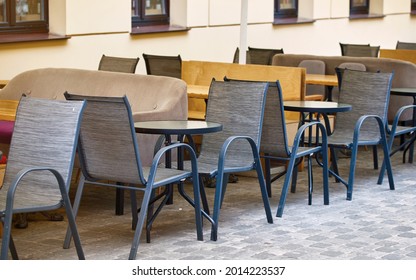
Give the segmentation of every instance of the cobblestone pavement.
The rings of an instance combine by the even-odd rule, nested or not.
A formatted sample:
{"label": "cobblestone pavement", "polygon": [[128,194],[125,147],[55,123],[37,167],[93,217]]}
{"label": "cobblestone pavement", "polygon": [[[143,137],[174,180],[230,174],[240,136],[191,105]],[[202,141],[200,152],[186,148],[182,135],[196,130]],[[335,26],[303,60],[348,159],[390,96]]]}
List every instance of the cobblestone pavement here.
{"label": "cobblestone pavement", "polygon": [[[372,169],[371,150],[359,152],[355,184],[352,201],[346,201],[346,188],[330,179],[330,205],[323,205],[321,182],[321,169],[314,165],[314,193],[312,205],[307,205],[306,172],[299,173],[297,193],[289,193],[284,213],[282,218],[275,217],[273,225],[267,223],[256,178],[239,176],[239,182],[228,186],[220,217],[218,241],[210,241],[210,228],[208,222],[204,223],[204,241],[197,241],[192,208],[175,192],[174,203],[165,207],[153,225],[151,243],[146,243],[143,233],[137,259],[210,260],[251,260],[271,259],[294,260],[416,260],[416,164],[402,163],[400,153],[392,158],[395,180],[395,191],[390,190],[386,178],[381,186],[376,184],[378,171]],[[87,259],[104,260],[127,259],[133,235],[128,195],[126,195],[125,215],[119,216],[114,215],[115,190],[91,186],[86,188],[77,223]],[[74,246],[67,250],[61,247],[67,223],[46,221],[40,214],[32,214],[27,229],[13,229],[15,242],[21,259],[77,259]],[[274,217],[275,216],[283,178],[273,183],[273,195],[270,200]],[[347,175],[349,159],[340,159],[340,173]],[[209,199],[213,196],[214,189],[207,189]]]}

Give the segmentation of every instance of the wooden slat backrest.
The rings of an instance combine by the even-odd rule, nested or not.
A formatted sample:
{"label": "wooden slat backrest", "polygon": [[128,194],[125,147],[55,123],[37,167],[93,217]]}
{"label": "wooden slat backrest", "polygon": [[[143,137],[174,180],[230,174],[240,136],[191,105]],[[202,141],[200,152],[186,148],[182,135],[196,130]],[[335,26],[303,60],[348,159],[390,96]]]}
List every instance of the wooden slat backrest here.
{"label": "wooden slat backrest", "polygon": [[[212,79],[221,80],[226,76],[231,79],[249,80],[258,81],[274,81],[279,80],[282,87],[283,95],[283,100],[304,100],[305,92],[305,69],[297,67],[270,66],[266,65],[239,64],[230,63],[199,61],[182,61],[182,78],[188,85],[204,85],[209,86]],[[286,114],[287,119],[298,119],[298,113],[293,113]]]}
{"label": "wooden slat backrest", "polygon": [[400,49],[396,50],[388,49],[381,49],[380,52],[380,57],[383,58],[389,58],[394,59],[407,61],[416,64],[416,50],[410,50]]}

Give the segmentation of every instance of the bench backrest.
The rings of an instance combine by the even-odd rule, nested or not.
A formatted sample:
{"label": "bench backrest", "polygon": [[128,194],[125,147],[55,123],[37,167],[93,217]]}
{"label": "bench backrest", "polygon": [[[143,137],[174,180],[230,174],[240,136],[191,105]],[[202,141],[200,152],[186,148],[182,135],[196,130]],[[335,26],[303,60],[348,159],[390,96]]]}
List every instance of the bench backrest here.
{"label": "bench backrest", "polygon": [[[284,100],[304,100],[305,92],[305,69],[296,67],[288,67],[261,65],[227,63],[202,61],[182,61],[182,78],[187,84],[196,85],[204,85],[209,86],[213,78],[217,80],[222,80],[226,77],[232,79],[240,80],[263,81],[274,81],[279,80],[282,87]],[[298,114],[293,112],[286,115],[287,119],[298,119]]]}

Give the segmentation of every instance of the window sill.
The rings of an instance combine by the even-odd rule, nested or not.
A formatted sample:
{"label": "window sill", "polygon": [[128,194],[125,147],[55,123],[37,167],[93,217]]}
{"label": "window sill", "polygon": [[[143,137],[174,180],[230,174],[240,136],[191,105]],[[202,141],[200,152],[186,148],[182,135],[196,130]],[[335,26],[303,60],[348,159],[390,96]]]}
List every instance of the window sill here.
{"label": "window sill", "polygon": [[132,28],[131,35],[149,34],[154,33],[178,32],[189,31],[190,29],[191,28],[181,26],[171,25],[153,25],[151,26],[146,26],[136,27]]}
{"label": "window sill", "polygon": [[0,34],[0,44],[16,43],[23,42],[33,42],[42,41],[61,40],[66,40],[72,37],[66,35],[62,35],[43,33],[26,33],[24,34]]}
{"label": "window sill", "polygon": [[363,19],[375,19],[384,18],[385,16],[386,15],[378,14],[358,14],[354,15],[350,15],[349,18],[350,20]]}
{"label": "window sill", "polygon": [[275,18],[273,24],[274,25],[284,25],[299,24],[312,23],[316,21],[314,19],[300,18]]}

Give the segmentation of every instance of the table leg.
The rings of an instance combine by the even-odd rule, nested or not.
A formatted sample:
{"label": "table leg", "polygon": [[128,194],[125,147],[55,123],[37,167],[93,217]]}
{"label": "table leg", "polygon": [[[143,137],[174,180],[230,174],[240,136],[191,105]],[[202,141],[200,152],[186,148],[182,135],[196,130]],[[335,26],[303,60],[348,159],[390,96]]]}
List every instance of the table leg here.
{"label": "table leg", "polygon": [[[116,200],[115,215],[123,215],[124,213],[124,189],[118,188],[116,188]],[[121,183],[116,183],[119,184]]]}
{"label": "table leg", "polygon": [[[409,163],[413,163],[414,145],[416,137],[416,134],[414,133],[413,132],[412,138],[409,149]],[[416,110],[414,107],[413,112],[413,116],[412,123],[413,127],[416,126]],[[416,105],[416,96],[413,96],[413,105]]]}
{"label": "table leg", "polygon": [[[402,144],[401,143],[401,147],[404,146],[405,148],[403,152],[403,163],[405,163],[406,159],[406,152],[409,152],[408,161],[409,163],[413,163],[414,147],[415,142],[416,138],[416,134],[414,132],[411,136],[411,138],[406,141]],[[416,109],[413,109],[412,124],[413,128],[414,127],[416,126]],[[413,105],[416,105],[416,96],[414,96],[413,99]],[[406,145],[404,144],[409,143]],[[393,153],[394,154],[396,151]]]}
{"label": "table leg", "polygon": [[[172,157],[171,152],[170,150],[166,152],[165,157],[165,164],[166,168],[171,168]],[[172,192],[173,194],[173,188],[172,184],[170,184],[166,186],[168,189],[168,193],[169,197],[167,203],[168,205],[173,204],[173,197]],[[171,137],[170,135],[165,135],[166,143],[165,145],[168,146],[172,144]]]}
{"label": "table leg", "polygon": [[327,86],[327,96],[326,100],[329,101],[333,101],[332,98],[332,94],[333,86]]}

